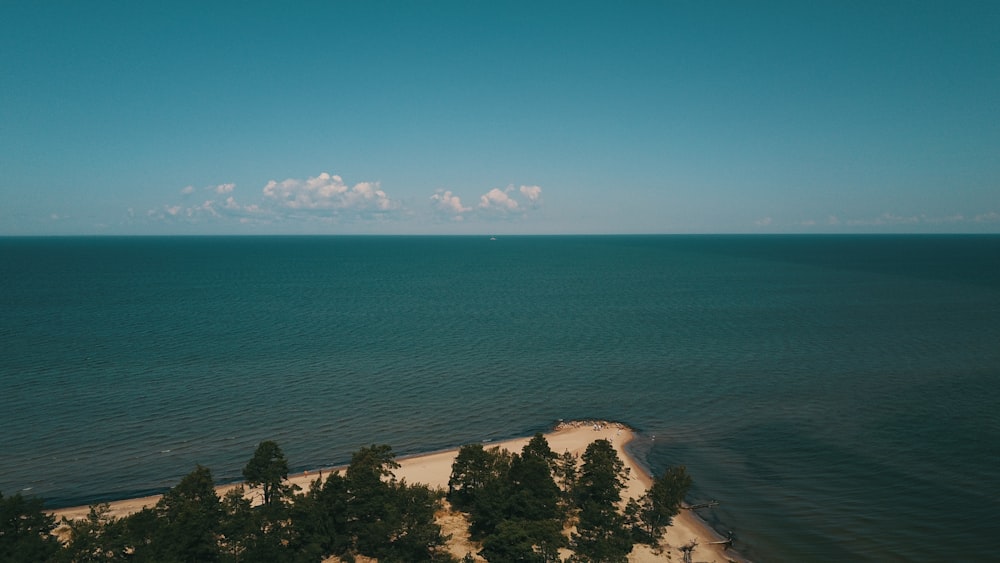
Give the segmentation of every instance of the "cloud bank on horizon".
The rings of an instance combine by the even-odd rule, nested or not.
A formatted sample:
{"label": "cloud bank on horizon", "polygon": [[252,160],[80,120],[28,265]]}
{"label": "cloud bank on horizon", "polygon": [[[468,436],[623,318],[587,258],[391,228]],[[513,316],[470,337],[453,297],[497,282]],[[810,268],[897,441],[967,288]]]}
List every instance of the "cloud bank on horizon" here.
{"label": "cloud bank on horizon", "polygon": [[462,203],[461,198],[450,190],[438,189],[425,201],[412,206],[389,195],[377,181],[362,181],[350,186],[340,175],[324,172],[306,179],[288,178],[280,181],[270,180],[259,190],[251,193],[244,199],[237,199],[235,182],[199,188],[189,185],[179,190],[180,199],[138,213],[133,209],[129,210],[130,222],[199,225],[207,227],[231,224],[254,225],[270,225],[288,222],[327,224],[355,224],[367,222],[412,221],[417,217],[439,221],[462,222],[522,221],[542,206],[542,188],[536,185],[508,186],[504,188],[493,188],[479,196],[478,204],[468,206]]}
{"label": "cloud bank on horizon", "polygon": [[[179,190],[180,200],[169,202],[137,214],[133,208],[128,210],[129,223],[200,226],[209,229],[231,225],[274,225],[288,223],[304,225],[346,225],[425,222],[470,224],[484,227],[496,227],[498,222],[525,222],[542,207],[542,187],[535,185],[507,186],[503,188],[492,188],[473,199],[476,203],[466,205],[458,194],[448,189],[438,189],[425,201],[406,203],[389,195],[377,181],[362,181],[350,186],[340,175],[323,172],[307,179],[289,178],[281,181],[270,180],[259,190],[251,191],[245,199],[237,200],[235,182],[199,188],[189,185]],[[973,226],[975,231],[1000,225],[1000,212],[986,211],[968,216],[958,213],[943,216],[915,215],[902,216],[889,212],[870,217],[841,218],[833,214],[821,219],[800,219],[785,225],[777,225],[771,216],[753,220],[753,228],[746,232],[771,232],[776,229],[800,232],[824,232],[844,226],[861,231],[884,228],[930,227],[934,229]],[[64,218],[54,213],[51,218],[54,222]]]}

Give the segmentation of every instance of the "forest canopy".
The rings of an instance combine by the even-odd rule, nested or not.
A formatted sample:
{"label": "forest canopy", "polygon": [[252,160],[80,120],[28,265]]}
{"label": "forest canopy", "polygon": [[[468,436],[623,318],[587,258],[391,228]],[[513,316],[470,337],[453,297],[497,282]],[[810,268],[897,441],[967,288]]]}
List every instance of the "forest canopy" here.
{"label": "forest canopy", "polygon": [[[57,522],[38,498],[0,495],[0,560],[15,562],[77,562],[106,561],[163,562],[319,562],[334,556],[348,562],[362,556],[385,562],[449,561],[625,562],[635,543],[656,544],[678,510],[692,482],[682,466],[668,468],[639,500],[621,498],[629,471],[607,439],[594,440],[580,457],[553,452],[543,434],[536,434],[518,453],[474,443],[460,448],[452,465],[447,491],[397,479],[394,471],[400,467],[390,446],[373,444],[355,451],[346,470],[315,478],[305,491],[288,482],[288,461],[275,441],[261,441],[242,472],[246,481],[219,497],[210,469],[198,465],[153,506],[123,517],[112,516],[108,503],[93,505],[85,518]],[[478,551],[455,555],[446,548],[450,537],[443,532],[438,517],[457,513],[468,522],[468,534]]]}

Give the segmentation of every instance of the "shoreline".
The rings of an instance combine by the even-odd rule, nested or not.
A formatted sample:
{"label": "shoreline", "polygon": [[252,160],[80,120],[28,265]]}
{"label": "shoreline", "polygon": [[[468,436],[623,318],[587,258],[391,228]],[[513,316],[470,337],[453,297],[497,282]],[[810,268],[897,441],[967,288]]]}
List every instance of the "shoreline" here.
{"label": "shoreline", "polygon": [[[624,423],[594,420],[558,421],[551,429],[542,433],[552,450],[559,454],[568,451],[579,456],[592,441],[603,438],[609,440],[630,472],[622,495],[622,499],[639,498],[652,483],[652,477],[627,451],[625,446],[635,437],[635,431]],[[667,529],[661,542],[663,550],[655,554],[650,547],[637,544],[628,560],[633,563],[646,563],[683,560],[682,546],[698,542],[693,554],[699,562],[724,563],[731,561],[745,561],[738,553],[712,542],[718,542],[724,539],[694,512],[682,509]],[[457,447],[440,451],[396,457],[400,467],[394,471],[397,480],[404,480],[446,490],[452,464],[459,451]],[[159,494],[108,502],[110,514],[119,518],[153,506],[163,496]],[[289,475],[287,482],[306,490],[318,477],[347,469],[346,465],[305,471]],[[91,505],[60,508],[49,511],[60,523],[63,517],[71,520],[86,518]],[[525,436],[495,441],[482,442],[486,448],[498,447],[517,453],[532,437]],[[450,530],[455,538],[450,550],[460,557],[475,547],[468,543],[467,535],[454,533],[462,530]],[[215,490],[220,497],[243,482],[216,485]],[[247,491],[252,498],[259,495],[259,491]],[[462,523],[456,522],[453,526],[460,528]]]}

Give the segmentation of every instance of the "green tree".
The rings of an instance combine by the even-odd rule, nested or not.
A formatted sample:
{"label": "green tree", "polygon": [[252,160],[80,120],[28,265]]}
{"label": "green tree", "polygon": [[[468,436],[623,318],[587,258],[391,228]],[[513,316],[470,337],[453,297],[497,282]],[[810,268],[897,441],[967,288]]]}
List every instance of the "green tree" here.
{"label": "green tree", "polygon": [[508,474],[510,489],[507,517],[528,520],[562,520],[559,507],[560,491],[552,476],[550,466],[544,457],[527,453],[513,456]]}
{"label": "green tree", "polygon": [[296,532],[291,520],[292,507],[286,499],[255,507],[246,496],[242,485],[228,491],[221,501],[222,511],[220,545],[225,559],[245,563],[265,563],[281,560],[291,560],[293,547],[297,548],[299,544],[292,539]]}
{"label": "green tree", "polygon": [[408,485],[404,480],[391,486],[394,509],[394,520],[389,540],[380,554],[380,561],[416,562],[451,558],[438,551],[447,541],[435,519],[435,514],[440,507],[443,494],[439,491],[433,491],[425,485]]}
{"label": "green tree", "polygon": [[600,439],[589,444],[582,457],[583,463],[575,491],[576,504],[580,510],[577,531],[573,536],[575,544],[575,561],[624,562],[632,549],[632,539],[624,517],[618,507],[628,474],[627,469],[608,440]]}
{"label": "green tree", "polygon": [[291,491],[283,484],[288,478],[288,463],[282,451],[276,442],[268,440],[260,443],[256,449],[253,456],[243,470],[243,476],[250,487],[260,486],[262,491],[263,506],[270,507]]}
{"label": "green tree", "polygon": [[158,519],[154,508],[147,507],[137,512],[121,518],[119,522],[127,552],[131,553],[134,560],[140,562],[157,560],[151,556],[155,548],[153,544],[153,537],[158,524]]}
{"label": "green tree", "polygon": [[194,471],[183,478],[177,485],[166,492],[153,509],[155,519],[150,540],[145,546],[136,546],[135,552],[138,559],[154,561],[206,562],[219,560],[220,552],[218,540],[222,511],[219,498],[214,488],[214,483],[209,468],[198,465]]}
{"label": "green tree", "polygon": [[257,536],[259,532],[258,519],[252,507],[252,503],[245,495],[245,488],[241,484],[229,490],[221,499],[220,538],[219,542],[224,561],[244,562],[253,557],[246,554],[253,552]]}
{"label": "green tree", "polygon": [[393,470],[399,467],[391,448],[387,445],[373,446],[355,452],[345,474],[347,529],[353,540],[355,552],[384,561],[425,561],[439,556],[435,549],[444,543],[440,528],[434,521],[434,513],[439,506],[440,495],[423,486],[410,486],[403,482],[397,482]]}
{"label": "green tree", "polygon": [[524,521],[508,520],[499,524],[495,533],[485,538],[482,543],[484,548],[478,553],[490,563],[546,563],[550,560],[535,550],[535,537]]}
{"label": "green tree", "polygon": [[560,502],[560,490],[553,477],[552,470],[558,457],[551,450],[543,435],[537,434],[525,446],[519,455],[497,448],[486,450],[480,443],[461,447],[453,465],[450,481],[450,498],[456,507],[468,511],[470,520],[470,536],[483,542],[484,548],[482,555],[491,561],[558,561],[558,548],[566,544],[566,538],[562,534],[564,514]]}
{"label": "green tree", "polygon": [[55,526],[55,518],[43,510],[44,502],[40,499],[33,497],[26,498],[19,493],[6,498],[0,493],[0,561],[23,562],[41,562],[53,560],[60,550],[60,544],[52,533]]}
{"label": "green tree", "polygon": [[617,510],[593,501],[586,501],[580,510],[577,531],[573,536],[576,551],[570,561],[574,562],[601,563],[625,563],[633,547],[633,541],[626,523],[626,518]]}
{"label": "green tree", "polygon": [[68,528],[68,538],[62,554],[64,559],[75,563],[96,562],[125,561],[128,557],[127,544],[123,522],[110,514],[110,504],[104,503],[90,506],[87,518],[76,520],[62,519],[62,524]]}
{"label": "green tree", "polygon": [[578,475],[578,457],[567,450],[555,460],[553,471],[553,475],[560,488],[560,501],[561,507],[564,513],[568,513],[575,504],[574,493]]}
{"label": "green tree", "polygon": [[449,480],[449,500],[460,509],[467,510],[469,502],[473,502],[479,493],[487,488],[496,484],[498,480],[505,479],[511,462],[511,455],[505,450],[495,447],[488,450],[480,443],[466,445],[461,447],[452,466],[452,470]]}
{"label": "green tree", "polygon": [[260,443],[242,472],[249,487],[261,487],[263,504],[253,511],[253,533],[243,558],[247,561],[272,561],[276,559],[289,557],[287,546],[294,542],[291,536],[294,532],[290,520],[290,503],[298,487],[287,484],[288,463],[281,449],[276,442],[267,440]]}
{"label": "green tree", "polygon": [[387,541],[392,526],[390,510],[392,509],[389,483],[395,481],[393,470],[399,467],[389,445],[373,445],[352,453],[352,460],[346,471],[348,524],[355,550],[359,553],[375,557],[379,550]]}
{"label": "green tree", "polygon": [[661,476],[654,478],[652,486],[640,500],[637,507],[638,526],[645,541],[654,545],[658,543],[666,527],[670,525],[674,516],[678,513],[685,497],[692,484],[692,478],[687,474],[684,466],[675,466],[667,468]]}
{"label": "green tree", "polygon": [[557,519],[561,522],[564,515],[560,502],[561,491],[554,478],[554,473],[558,466],[559,456],[553,452],[544,436],[539,432],[523,447],[520,456],[513,456],[509,476],[513,488],[511,516],[535,520]]}
{"label": "green tree", "polygon": [[514,457],[508,451],[495,447],[487,450],[480,444],[472,444],[461,447],[452,468],[451,478],[449,480],[449,499],[455,507],[470,513],[470,535],[475,539],[481,539],[493,533],[501,522],[508,518],[511,490],[509,474]]}
{"label": "green tree", "polygon": [[542,459],[547,463],[554,468],[559,456],[552,451],[550,446],[542,433],[536,433],[522,449],[521,455],[525,457],[532,456]]}
{"label": "green tree", "polygon": [[395,455],[390,445],[377,445],[373,444],[369,447],[364,447],[354,453],[345,474],[349,487],[356,491],[361,491],[378,489],[387,483],[395,481],[394,470],[400,467],[399,463],[395,461]]}
{"label": "green tree", "polygon": [[312,482],[309,488],[304,494],[296,496],[291,512],[292,524],[295,529],[293,549],[306,561],[318,560],[328,555],[344,555],[353,547],[353,541],[348,528],[347,489],[346,479],[340,473],[333,473],[324,481],[317,479]]}
{"label": "green tree", "polygon": [[613,506],[621,500],[621,492],[625,485],[629,473],[609,441],[604,439],[599,439],[588,445],[582,457],[583,464],[579,474],[575,489],[575,497],[580,508],[587,501],[592,501],[604,506]]}
{"label": "green tree", "polygon": [[478,553],[491,563],[521,562],[554,563],[561,561],[558,550],[567,545],[566,539],[562,532],[562,524],[555,520],[530,521],[519,519],[509,519],[501,522],[493,533],[485,537],[482,541],[483,549]]}
{"label": "green tree", "polygon": [[[510,486],[502,519],[493,534],[511,538],[512,531],[523,530],[532,554],[527,560],[548,561],[558,561],[558,549],[567,545],[566,537],[562,534],[564,515],[559,502],[559,491],[544,460],[535,456],[520,456],[515,455],[510,470]],[[495,546],[497,540],[492,535],[484,538],[484,548],[489,543]]]}

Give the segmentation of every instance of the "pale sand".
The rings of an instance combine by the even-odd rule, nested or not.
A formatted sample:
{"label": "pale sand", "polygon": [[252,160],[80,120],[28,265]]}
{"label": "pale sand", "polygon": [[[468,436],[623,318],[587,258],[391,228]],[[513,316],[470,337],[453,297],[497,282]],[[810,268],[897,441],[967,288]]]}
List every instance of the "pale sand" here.
{"label": "pale sand", "polygon": [[[552,450],[559,455],[567,451],[580,456],[592,441],[602,438],[609,440],[629,469],[629,477],[622,498],[639,498],[651,484],[651,478],[623,448],[634,436],[632,429],[618,423],[579,421],[560,424],[544,435]],[[678,548],[697,541],[692,560],[698,562],[721,563],[741,559],[731,551],[724,551],[723,546],[708,544],[722,539],[690,511],[683,510],[674,519],[661,542],[665,549],[658,555],[645,546],[637,545],[628,559],[635,563],[671,561],[683,561],[683,555]],[[401,466],[394,472],[397,478],[411,484],[422,483],[434,488],[447,489],[452,464],[459,450],[455,449],[446,451],[396,459]],[[450,551],[460,557],[469,552],[474,554],[479,549],[468,541],[464,519],[449,516],[440,521],[446,533],[454,535],[449,547]],[[160,499],[160,495],[110,502],[111,514],[121,517],[154,505]],[[329,468],[290,476],[289,481],[305,490],[322,472],[324,476],[344,468]],[[63,516],[71,520],[86,517],[90,507],[73,507],[52,511],[59,521]],[[523,437],[484,445],[489,448],[497,446],[512,452],[519,452],[531,437]],[[231,484],[216,487],[220,497],[238,484]]]}

